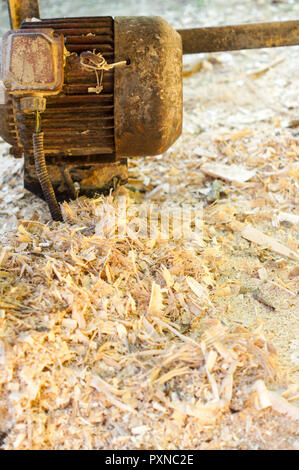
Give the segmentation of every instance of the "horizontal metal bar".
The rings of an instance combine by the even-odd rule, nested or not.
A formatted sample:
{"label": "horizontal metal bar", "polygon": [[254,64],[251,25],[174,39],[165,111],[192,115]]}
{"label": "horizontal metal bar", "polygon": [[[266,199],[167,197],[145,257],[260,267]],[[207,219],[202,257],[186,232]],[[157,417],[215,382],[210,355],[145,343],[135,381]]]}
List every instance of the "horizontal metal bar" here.
{"label": "horizontal metal bar", "polygon": [[214,52],[264,48],[297,45],[299,44],[299,20],[292,21],[261,23],[227,26],[209,27],[181,30],[177,30],[182,37],[183,47],[183,54],[191,54],[205,52]]}

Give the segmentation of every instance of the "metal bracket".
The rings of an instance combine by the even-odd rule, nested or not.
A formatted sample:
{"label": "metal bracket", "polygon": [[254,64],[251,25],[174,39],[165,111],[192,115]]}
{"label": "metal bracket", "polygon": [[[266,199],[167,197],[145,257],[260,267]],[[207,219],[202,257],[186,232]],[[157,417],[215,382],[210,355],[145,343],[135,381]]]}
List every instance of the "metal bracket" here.
{"label": "metal bracket", "polygon": [[18,29],[23,21],[27,18],[40,18],[39,0],[7,0],[7,3],[9,12],[11,28],[14,29]]}

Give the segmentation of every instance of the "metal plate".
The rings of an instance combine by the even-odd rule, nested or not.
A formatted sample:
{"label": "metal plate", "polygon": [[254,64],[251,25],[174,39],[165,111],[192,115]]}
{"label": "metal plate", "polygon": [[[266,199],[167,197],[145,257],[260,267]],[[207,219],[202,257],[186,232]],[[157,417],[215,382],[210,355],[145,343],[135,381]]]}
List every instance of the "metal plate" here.
{"label": "metal plate", "polygon": [[22,95],[31,93],[54,94],[59,93],[63,85],[63,69],[64,53],[63,34],[55,35],[53,30],[49,29],[40,31],[32,30],[27,31],[19,30],[13,31],[6,34],[3,39],[2,64],[2,74],[4,86],[10,93]]}

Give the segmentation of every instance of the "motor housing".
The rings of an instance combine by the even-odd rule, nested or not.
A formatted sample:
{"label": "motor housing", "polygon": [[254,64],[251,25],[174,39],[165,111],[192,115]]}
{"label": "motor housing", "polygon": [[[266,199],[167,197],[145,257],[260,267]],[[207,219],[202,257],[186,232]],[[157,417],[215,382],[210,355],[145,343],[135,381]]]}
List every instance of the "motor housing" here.
{"label": "motor housing", "polygon": [[[127,157],[151,156],[162,153],[180,136],[182,128],[182,38],[164,19],[157,17],[86,17],[38,20],[34,19],[23,21],[19,29],[10,31],[3,39],[2,64],[3,87],[2,92],[0,127],[0,135],[12,145],[12,152],[15,157],[25,156],[25,187],[39,197],[43,195],[35,170],[32,143],[35,121],[34,115],[24,111],[24,97],[42,96],[46,98],[46,108],[42,114],[44,145],[49,176],[54,188],[57,199],[61,201],[82,194],[92,196],[96,193],[107,192],[118,183],[125,183],[127,179]],[[82,67],[81,54],[88,51],[96,54],[101,53],[107,63],[124,62],[124,66],[105,71],[102,76],[101,91],[97,88],[99,77],[95,71]]]}

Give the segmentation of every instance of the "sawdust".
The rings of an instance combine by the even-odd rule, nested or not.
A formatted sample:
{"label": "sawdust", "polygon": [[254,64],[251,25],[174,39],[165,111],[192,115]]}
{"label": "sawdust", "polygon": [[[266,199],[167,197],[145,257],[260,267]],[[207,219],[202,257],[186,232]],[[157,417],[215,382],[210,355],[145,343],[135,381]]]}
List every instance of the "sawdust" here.
{"label": "sawdust", "polygon": [[[83,198],[62,206],[67,223],[50,223],[46,205],[22,189],[22,163],[4,155],[1,161],[0,242],[0,447],[8,449],[298,449],[299,359],[298,326],[298,260],[284,255],[290,252],[298,254],[298,224],[299,138],[293,124],[298,118],[298,47],[281,50],[240,52],[206,57],[204,66],[195,66],[199,57],[186,60],[185,96],[184,135],[164,156],[130,161],[130,184],[109,197],[90,200]],[[163,238],[159,229],[152,238],[134,231],[115,230],[115,215],[124,197],[131,222],[134,218],[134,209],[141,203],[148,208],[153,203],[164,208],[176,209],[186,204],[197,212],[203,211],[203,231],[201,240]],[[253,11],[245,1],[230,19],[252,20]],[[266,2],[255,2],[258,19],[272,19]],[[260,238],[251,241],[242,235],[248,226],[257,230]],[[207,7],[209,21],[217,15]],[[182,20],[186,25],[192,21],[192,14]],[[236,176],[235,167],[240,167],[241,181]],[[272,16],[281,14],[277,5]],[[215,163],[220,164],[214,177]],[[5,155],[8,147],[1,143]]]}

